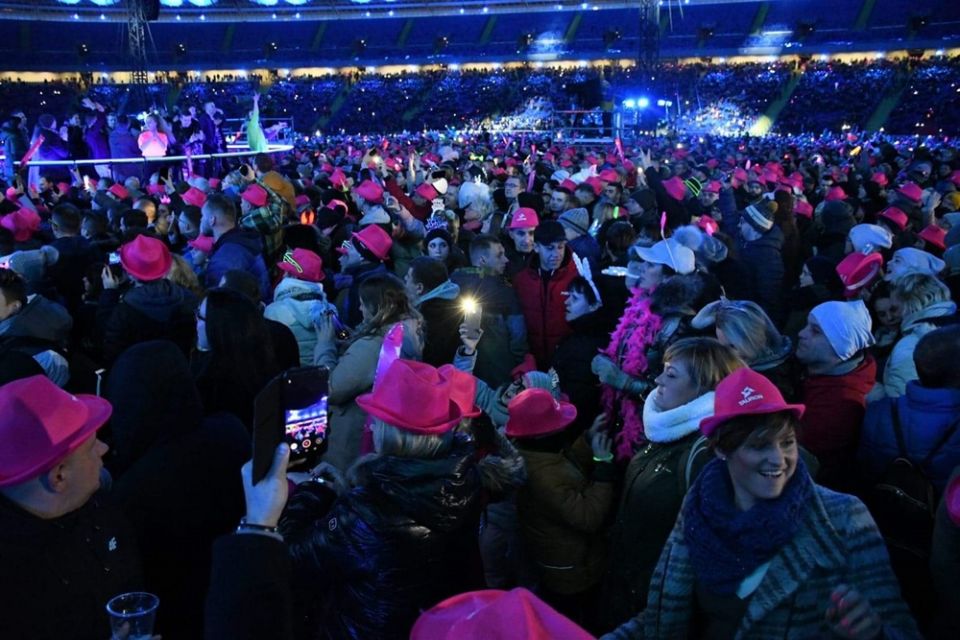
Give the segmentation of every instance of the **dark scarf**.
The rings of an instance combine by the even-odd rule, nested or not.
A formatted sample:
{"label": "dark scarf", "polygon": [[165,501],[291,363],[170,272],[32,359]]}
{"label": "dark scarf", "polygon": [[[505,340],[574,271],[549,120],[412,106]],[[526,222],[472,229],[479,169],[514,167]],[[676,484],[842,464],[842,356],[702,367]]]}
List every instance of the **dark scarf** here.
{"label": "dark scarf", "polygon": [[769,561],[795,536],[801,525],[803,512],[808,508],[813,491],[813,483],[802,459],[798,459],[795,472],[778,499],[758,501],[749,511],[739,511],[735,504],[733,486],[725,463],[718,458],[707,464],[691,489],[683,510],[684,535],[697,580],[706,590],[722,595],[733,595],[742,581],[762,564]]}

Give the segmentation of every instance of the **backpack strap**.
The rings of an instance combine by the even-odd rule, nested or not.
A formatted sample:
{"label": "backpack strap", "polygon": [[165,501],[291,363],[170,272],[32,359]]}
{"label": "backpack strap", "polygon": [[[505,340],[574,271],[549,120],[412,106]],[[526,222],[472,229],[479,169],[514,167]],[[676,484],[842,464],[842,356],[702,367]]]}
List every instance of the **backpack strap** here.
{"label": "backpack strap", "polygon": [[[951,423],[951,424],[941,435],[941,436],[923,459],[916,465],[922,469],[927,467],[934,457],[939,451],[951,438],[960,426],[960,416]],[[891,406],[894,432],[897,442],[900,457],[911,462],[913,462],[908,455],[899,415],[899,403],[896,399]]]}
{"label": "backpack strap", "polygon": [[960,426],[960,417],[958,417],[943,433],[929,452],[920,463],[920,467],[925,467],[931,462],[933,458],[939,451],[951,438]]}
{"label": "backpack strap", "polygon": [[680,477],[681,487],[681,495],[685,495],[691,485],[693,466],[695,460],[703,451],[707,450],[707,440],[706,436],[700,435],[694,442],[687,454],[686,460],[681,465],[683,472]]}

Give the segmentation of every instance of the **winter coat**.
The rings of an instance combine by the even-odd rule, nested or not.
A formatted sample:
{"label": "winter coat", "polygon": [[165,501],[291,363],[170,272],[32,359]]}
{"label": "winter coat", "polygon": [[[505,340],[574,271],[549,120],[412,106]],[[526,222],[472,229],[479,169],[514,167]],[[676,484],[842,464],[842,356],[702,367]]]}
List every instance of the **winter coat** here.
{"label": "winter coat", "polygon": [[[360,454],[362,436],[367,415],[355,402],[357,396],[370,392],[372,388],[383,339],[390,327],[386,325],[373,335],[364,336],[350,343],[343,352],[338,354],[337,345],[318,341],[313,363],[330,368],[328,405],[329,419],[329,431],[327,439],[327,448],[323,454],[322,459],[344,471],[350,467]],[[419,360],[422,352],[417,319],[405,320],[405,329],[401,358]]]}
{"label": "winter coat", "polygon": [[[891,569],[883,540],[865,506],[855,497],[817,486],[803,515],[800,530],[773,558],[760,584],[750,597],[734,640],[782,638],[798,639],[829,637],[833,635],[823,614],[831,603],[830,594],[842,583],[859,591],[871,604],[883,622],[883,637],[891,639],[921,638],[917,628],[900,596],[899,586]],[[688,637],[694,617],[696,576],[687,547],[697,542],[685,540],[682,510],[664,548],[653,576],[646,609],[640,615],[599,640],[670,639]]]}
{"label": "winter coat", "polygon": [[904,394],[908,382],[919,378],[913,358],[913,354],[917,344],[923,336],[937,328],[936,319],[942,319],[956,313],[957,305],[953,302],[948,300],[933,304],[904,317],[901,322],[901,336],[894,346],[886,363],[883,373],[882,384],[877,385],[868,396],[868,401],[875,401],[885,397],[895,398]]}
{"label": "winter coat", "polygon": [[292,620],[294,616],[293,611],[291,581],[291,560],[285,543],[272,537],[256,534],[234,534],[221,537],[213,545],[210,584],[204,609],[205,617],[204,640],[260,640],[267,637],[273,640],[293,640]]}
{"label": "winter coat", "polygon": [[103,291],[98,315],[104,328],[103,353],[106,362],[112,362],[126,349],[134,344],[150,340],[167,339],[175,343],[184,354],[189,354],[196,338],[196,325],[194,315],[198,302],[194,295],[187,289],[166,279],[161,279],[136,285],[120,297],[116,289]]}
{"label": "winter coat", "polygon": [[94,123],[85,127],[83,136],[85,144],[89,150],[91,159],[107,159],[111,158],[106,119],[105,113],[101,111],[97,113],[96,118]]}
{"label": "winter coat", "polygon": [[460,344],[459,327],[463,320],[463,309],[459,298],[460,290],[459,286],[449,280],[418,298],[416,305],[424,320],[424,338],[423,361],[437,367],[451,362]]}
{"label": "winter coat", "polygon": [[699,432],[699,421],[714,414],[714,393],[710,392],[674,409],[663,411],[655,404],[656,392],[647,395],[644,407],[644,425],[650,441],[633,456],[626,469],[621,500],[610,536],[609,559],[602,590],[601,607],[604,628],[613,628],[627,621],[645,608],[650,578],[679,513],[686,491],[712,456]]}
{"label": "winter coat", "polygon": [[72,312],[79,308],[84,292],[83,279],[90,265],[101,262],[103,258],[98,248],[85,238],[80,235],[56,238],[51,244],[57,251],[59,255],[56,263],[48,267],[47,271],[58,292],[63,299],[67,309]]}
{"label": "winter coat", "polygon": [[801,445],[810,451],[820,461],[821,469],[816,481],[825,486],[849,490],[853,481],[855,456],[865,409],[865,398],[876,377],[876,365],[871,355],[867,355],[854,369],[841,375],[809,375],[801,384],[800,401],[806,408],[798,435]]}
{"label": "winter coat", "polygon": [[567,245],[581,260],[587,260],[590,266],[592,274],[597,274],[600,270],[599,266],[601,261],[602,251],[598,241],[592,236],[588,234],[583,234],[568,242]]}
{"label": "winter coat", "polygon": [[204,418],[201,400],[190,375],[189,364],[174,344],[166,341],[150,341],[130,347],[114,364],[107,382],[105,396],[114,407],[111,422],[111,468],[115,478],[110,498],[133,523],[144,562],[144,577],[147,590],[158,595],[163,605],[158,612],[156,632],[179,638],[202,638],[204,605],[211,564],[211,546],[216,538],[233,530],[244,512],[244,498],[239,469],[250,456],[250,437],[244,425],[233,415],[221,414]]}
{"label": "winter coat", "polygon": [[566,595],[580,593],[597,584],[603,572],[605,555],[601,529],[612,505],[615,471],[612,463],[595,464],[592,460],[590,447],[583,438],[577,438],[572,447],[562,451],[538,451],[533,440],[517,440],[517,447],[526,462],[528,482],[517,491],[517,512],[522,535],[528,552],[540,571],[542,584],[553,592]]}
{"label": "winter coat", "polygon": [[26,338],[47,342],[56,346],[64,345],[68,341],[73,322],[71,317],[64,307],[39,295],[28,296],[28,303],[21,308],[19,312],[8,317],[0,322],[0,339],[11,337]]}
{"label": "winter coat", "polygon": [[74,320],[62,306],[39,295],[29,295],[27,304],[17,313],[0,322],[0,352],[14,351],[33,357],[51,380],[63,388],[70,380],[69,365],[62,352],[69,338]]}
{"label": "winter coat", "polygon": [[264,318],[282,323],[292,331],[299,348],[300,366],[312,365],[317,339],[313,321],[314,310],[321,302],[326,302],[326,298],[322,285],[286,276],[277,285],[274,291],[274,300],[264,311]]}
{"label": "winter coat", "polygon": [[349,491],[333,501],[332,492],[319,483],[302,483],[287,504],[280,527],[293,559],[295,593],[302,601],[295,609],[303,614],[310,637],[332,639],[406,639],[420,612],[454,593],[452,585],[462,563],[450,553],[457,537],[477,535],[472,528],[479,515],[481,483],[472,446],[458,438],[449,452],[432,459],[377,455],[367,458],[352,470],[357,480]]}
{"label": "winter coat", "polygon": [[755,302],[761,306],[776,326],[782,327],[786,318],[783,299],[784,267],[781,253],[784,240],[783,233],[778,226],[774,226],[755,241],[741,242],[739,249],[739,259],[750,274],[747,293],[744,298]]}
{"label": "winter coat", "polygon": [[572,259],[572,252],[566,248],[563,261],[558,269],[548,273],[541,270],[539,256],[535,255],[531,260],[529,266],[514,277],[514,284],[526,324],[531,353],[536,360],[539,369],[544,370],[548,367],[557,344],[573,331],[565,318],[566,311],[563,293],[578,273]]}
{"label": "winter coat", "polygon": [[217,287],[222,277],[226,272],[234,269],[244,271],[252,275],[257,279],[262,301],[270,301],[270,284],[268,272],[263,257],[263,242],[259,232],[235,227],[225,233],[217,240],[209,257],[204,278],[204,284],[207,289]]}
{"label": "winter coat", "polygon": [[13,162],[21,159],[28,149],[28,141],[22,130],[19,126],[14,126],[13,121],[5,121],[0,128],[0,138],[2,138],[3,148],[3,154],[7,160],[4,165],[4,176],[8,183],[12,184],[12,178],[14,174],[14,167]]}
{"label": "winter coat", "polygon": [[481,326],[484,334],[478,345],[474,375],[493,388],[510,381],[512,369],[520,363],[528,350],[526,325],[516,290],[502,276],[485,274],[480,268],[463,268],[454,272],[450,279],[459,286],[462,296],[474,298],[482,307]]}
{"label": "winter coat", "polygon": [[112,636],[105,607],[110,598],[122,593],[143,589],[136,539],[130,525],[116,509],[105,504],[101,494],[97,494],[79,509],[54,519],[42,519],[25,511],[4,496],[0,496],[0,561],[4,578],[0,583],[0,637],[7,639],[54,640],[103,640]]}
{"label": "winter coat", "polygon": [[605,313],[602,307],[596,311],[580,316],[569,323],[573,332],[561,340],[553,354],[551,366],[558,374],[560,388],[577,408],[578,414],[571,428],[581,431],[587,429],[600,411],[600,389],[597,377],[591,370],[592,359],[609,343],[609,333],[606,328]]}
{"label": "winter coat", "polygon": [[[118,125],[109,135],[110,158],[137,158],[141,156],[136,134],[130,131],[129,126]],[[118,164],[113,167],[113,172],[117,180],[122,181],[129,177],[140,177],[142,173],[142,168],[139,164],[131,163],[129,164]]]}
{"label": "winter coat", "polygon": [[[930,565],[933,583],[939,606],[939,614],[931,637],[935,640],[949,640],[960,637],[960,618],[957,614],[960,609],[960,525],[948,513],[946,500],[941,500],[936,516],[931,552]],[[950,478],[951,482],[960,476],[959,466]]]}
{"label": "winter coat", "polygon": [[[894,431],[892,411],[897,410],[908,458],[916,463],[922,461],[949,428],[960,420],[960,390],[947,388],[925,388],[917,381],[910,381],[906,387],[906,393],[896,398],[885,398],[867,405],[859,446],[858,457],[864,482],[871,484],[879,480],[888,465],[901,456]],[[950,473],[960,464],[960,426],[923,470],[939,493],[943,491]]]}
{"label": "winter coat", "polygon": [[667,214],[667,228],[671,229],[690,224],[691,217],[682,200],[677,200],[668,194],[663,184],[663,179],[659,170],[650,166],[645,171],[647,185],[655,194],[658,206],[657,210]]}

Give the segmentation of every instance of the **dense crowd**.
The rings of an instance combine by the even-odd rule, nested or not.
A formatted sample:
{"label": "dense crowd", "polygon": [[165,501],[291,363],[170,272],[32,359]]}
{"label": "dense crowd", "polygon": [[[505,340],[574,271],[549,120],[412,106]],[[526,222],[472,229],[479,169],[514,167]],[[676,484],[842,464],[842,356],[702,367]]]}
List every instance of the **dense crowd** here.
{"label": "dense crowd", "polygon": [[[208,101],[216,102],[236,133],[251,108],[251,95],[262,92],[260,107],[264,118],[291,120],[298,131],[355,134],[490,127],[523,111],[531,99],[543,100],[553,111],[598,106],[577,88],[599,76],[597,70],[537,68],[529,65],[484,71],[442,70],[388,74],[355,72],[328,76],[290,76],[283,72],[262,76],[216,76],[202,82],[188,80],[187,76],[159,77],[141,92],[126,85],[89,82],[0,83],[0,112],[7,113],[23,108],[32,123],[41,113],[56,113],[64,120],[83,110],[82,99],[87,97],[119,113],[166,112],[166,105],[199,106]],[[922,60],[865,60],[853,63],[835,61],[665,64],[649,77],[636,67],[604,68],[602,75],[617,103],[646,96],[655,110],[657,100],[671,100],[670,118],[681,118],[728,103],[738,110],[741,117],[756,118],[787,90],[795,74],[798,82],[774,124],[774,130],[786,134],[838,131],[843,127],[864,128],[887,97],[895,103],[887,119],[877,125],[894,134],[956,134],[960,128],[960,58],[935,57]],[[661,110],[657,117],[666,120],[668,115]],[[170,109],[169,119],[180,109]],[[537,126],[549,125],[549,117]]]}
{"label": "dense crowd", "polygon": [[[160,597],[155,630],[166,638],[609,638],[737,637],[956,638],[960,590],[960,323],[960,155],[951,141],[842,133],[788,137],[644,137],[607,146],[567,146],[546,135],[424,134],[316,137],[288,153],[192,163],[175,172],[163,164],[68,169],[45,165],[6,174],[0,196],[0,637],[48,639],[109,637],[105,602],[119,593],[143,589]],[[87,156],[105,160],[120,140],[128,149],[220,144],[228,95],[199,92],[174,118],[152,115],[137,136],[122,113],[111,131],[102,94],[85,96],[83,113],[60,129],[59,115],[15,112],[5,125],[18,144],[7,157],[23,157],[32,138],[37,160]],[[327,368],[329,427],[317,460],[287,469],[291,448],[281,444],[264,479],[253,480],[250,437],[263,427],[256,398],[283,372],[316,365]],[[361,77],[345,103],[395,118],[399,108],[378,94],[377,78]],[[743,90],[769,93],[784,80],[774,71]],[[242,107],[249,124],[268,99],[281,86]],[[450,76],[405,79],[409,92]],[[446,114],[465,97],[452,88]],[[705,76],[719,94],[726,80]]]}

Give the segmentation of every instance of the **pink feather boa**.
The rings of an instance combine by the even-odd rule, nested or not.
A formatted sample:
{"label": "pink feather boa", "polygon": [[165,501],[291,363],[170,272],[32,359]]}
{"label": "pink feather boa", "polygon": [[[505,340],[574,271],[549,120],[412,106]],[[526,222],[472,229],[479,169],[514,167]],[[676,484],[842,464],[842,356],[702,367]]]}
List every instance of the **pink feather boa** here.
{"label": "pink feather boa", "polygon": [[[611,335],[611,342],[603,353],[609,357],[627,374],[635,378],[640,377],[648,370],[646,351],[653,344],[662,323],[661,317],[650,310],[652,290],[636,288],[615,330]],[[631,459],[635,452],[646,440],[642,419],[643,401],[604,384],[602,399],[604,413],[615,420],[618,415],[622,422],[622,429],[615,435],[616,457],[619,462]]]}

